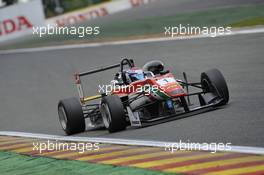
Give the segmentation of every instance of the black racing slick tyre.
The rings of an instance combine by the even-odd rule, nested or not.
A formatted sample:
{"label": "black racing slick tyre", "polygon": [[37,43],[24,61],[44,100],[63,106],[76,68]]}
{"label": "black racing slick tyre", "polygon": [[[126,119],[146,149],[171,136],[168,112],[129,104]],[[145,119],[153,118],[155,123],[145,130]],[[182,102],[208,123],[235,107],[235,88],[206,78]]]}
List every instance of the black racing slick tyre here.
{"label": "black racing slick tyre", "polygon": [[201,74],[201,85],[205,92],[210,92],[216,95],[221,98],[222,98],[221,102],[216,105],[217,106],[221,106],[227,104],[229,100],[229,92],[226,81],[221,72],[217,69],[211,69],[207,71],[206,71]]}
{"label": "black racing slick tyre", "polygon": [[126,122],[124,108],[123,104],[120,98],[116,95],[109,95],[111,96],[106,96],[102,98],[101,110],[101,114],[103,119],[103,122],[106,128],[110,133],[125,130],[126,128]]}
{"label": "black racing slick tyre", "polygon": [[58,110],[59,120],[63,129],[66,133],[68,135],[76,134],[77,133],[84,132],[85,130],[85,119],[83,113],[82,107],[78,99],[74,97],[73,98],[63,99],[65,100],[60,100],[58,104]]}

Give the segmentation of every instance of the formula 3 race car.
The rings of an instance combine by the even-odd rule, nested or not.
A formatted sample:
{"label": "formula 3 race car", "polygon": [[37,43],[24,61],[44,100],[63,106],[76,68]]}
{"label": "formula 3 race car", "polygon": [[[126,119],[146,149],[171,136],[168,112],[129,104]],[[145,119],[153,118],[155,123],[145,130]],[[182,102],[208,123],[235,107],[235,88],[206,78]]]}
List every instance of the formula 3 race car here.
{"label": "formula 3 race car", "polygon": [[[58,104],[58,110],[59,120],[64,131],[69,135],[86,131],[86,118],[90,126],[97,127],[104,127],[110,132],[115,132],[124,130],[130,125],[134,127],[139,127],[151,125],[156,123],[169,121],[198,113],[207,111],[223,105],[227,104],[229,100],[229,91],[225,80],[219,69],[212,69],[201,73],[201,78],[199,82],[191,83],[187,81],[187,75],[183,73],[184,80],[176,79],[172,73],[168,70],[164,70],[164,64],[160,61],[151,61],[147,63],[141,68],[136,67],[132,59],[122,59],[121,63],[116,64],[82,73],[75,74],[75,81],[78,90],[79,98],[76,97],[60,100]],[[81,78],[88,75],[120,67],[111,83],[111,91],[106,92],[104,91],[97,95],[88,97],[84,96],[83,88],[81,82]],[[189,93],[189,87],[193,87],[199,91]],[[195,97],[196,104],[191,104],[190,97]]]}

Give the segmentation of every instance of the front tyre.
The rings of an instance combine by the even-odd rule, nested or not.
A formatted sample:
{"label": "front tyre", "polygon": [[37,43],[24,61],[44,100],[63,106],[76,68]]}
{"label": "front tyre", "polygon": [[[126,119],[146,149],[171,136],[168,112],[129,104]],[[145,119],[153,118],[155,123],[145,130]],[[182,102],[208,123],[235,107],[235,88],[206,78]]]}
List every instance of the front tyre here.
{"label": "front tyre", "polygon": [[226,81],[221,72],[217,69],[211,69],[207,71],[206,71],[201,74],[201,85],[205,92],[210,92],[219,97],[222,98],[222,101],[215,106],[221,106],[227,104],[229,100],[229,93]]}
{"label": "front tyre", "polygon": [[111,96],[106,96],[102,98],[101,111],[103,122],[105,126],[108,130],[110,133],[125,130],[126,128],[126,122],[124,109],[123,104],[120,98],[116,95],[109,95]]}
{"label": "front tyre", "polygon": [[77,133],[84,132],[85,130],[85,119],[83,113],[82,107],[78,99],[74,97],[73,98],[63,99],[65,100],[60,100],[58,104],[58,110],[59,120],[63,129],[66,133],[68,135],[76,134]]}

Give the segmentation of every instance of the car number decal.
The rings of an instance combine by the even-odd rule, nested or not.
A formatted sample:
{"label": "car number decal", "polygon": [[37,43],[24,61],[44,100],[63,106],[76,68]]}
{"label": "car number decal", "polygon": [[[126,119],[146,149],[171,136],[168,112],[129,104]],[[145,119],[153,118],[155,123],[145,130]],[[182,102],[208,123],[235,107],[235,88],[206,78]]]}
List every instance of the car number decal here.
{"label": "car number decal", "polygon": [[157,82],[160,86],[164,86],[169,83],[175,83],[176,81],[174,78],[170,77],[166,78],[164,78],[157,80]]}

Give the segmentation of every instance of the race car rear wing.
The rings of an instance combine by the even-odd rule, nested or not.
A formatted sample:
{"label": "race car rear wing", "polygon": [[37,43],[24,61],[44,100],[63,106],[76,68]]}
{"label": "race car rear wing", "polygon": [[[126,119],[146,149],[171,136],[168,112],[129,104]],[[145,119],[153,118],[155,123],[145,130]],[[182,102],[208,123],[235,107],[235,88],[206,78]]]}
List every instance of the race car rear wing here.
{"label": "race car rear wing", "polygon": [[128,59],[124,58],[126,59],[122,59],[121,63],[115,64],[109,66],[97,68],[86,72],[79,73],[75,73],[74,75],[75,83],[77,87],[78,92],[80,100],[80,101],[83,105],[84,103],[92,100],[97,99],[102,97],[102,94],[88,97],[85,97],[82,86],[81,81],[81,77],[92,74],[104,71],[115,68],[120,67],[121,71],[123,70],[123,66],[126,65],[130,65],[128,66],[133,67],[134,65],[134,61],[132,59]]}

